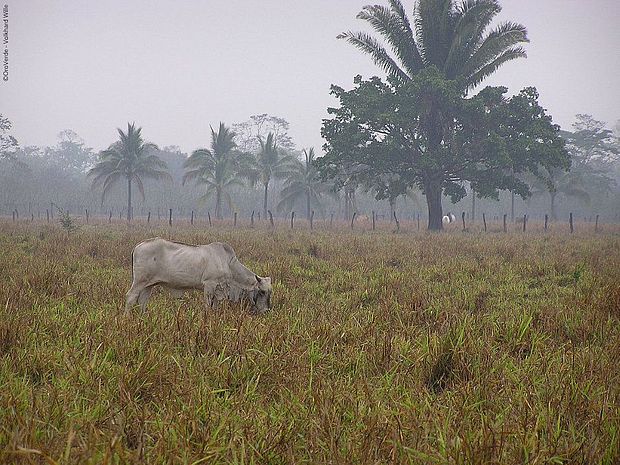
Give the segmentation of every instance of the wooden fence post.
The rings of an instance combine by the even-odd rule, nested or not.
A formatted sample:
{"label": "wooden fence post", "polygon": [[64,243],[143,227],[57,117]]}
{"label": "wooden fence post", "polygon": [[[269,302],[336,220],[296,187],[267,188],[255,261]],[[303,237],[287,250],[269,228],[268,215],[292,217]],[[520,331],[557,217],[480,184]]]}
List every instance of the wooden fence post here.
{"label": "wooden fence post", "polygon": [[595,232],[598,232],[598,230],[599,216],[597,213],[595,220]]}
{"label": "wooden fence post", "polygon": [[313,230],[313,222],[314,214],[315,214],[314,210],[311,211],[310,220],[310,229]]}
{"label": "wooden fence post", "polygon": [[527,219],[527,215],[525,214],[524,213],[523,220],[523,226],[522,231],[525,232],[526,230]]}
{"label": "wooden fence post", "polygon": [[210,228],[212,226],[212,222],[210,214],[210,212],[206,212],[208,213],[208,220]]}
{"label": "wooden fence post", "polygon": [[254,209],[251,214],[251,227],[254,227],[254,213],[255,215]]}
{"label": "wooden fence post", "polygon": [[15,210],[16,220],[19,220],[19,212],[17,208]]}
{"label": "wooden fence post", "polygon": [[237,223],[237,213],[235,210],[234,215],[234,225],[233,225],[236,229]]}
{"label": "wooden fence post", "polygon": [[34,213],[31,213],[31,222],[34,222]]}
{"label": "wooden fence post", "polygon": [[486,216],[484,212],[482,215],[483,220],[484,230],[486,233],[487,231],[487,229]]}
{"label": "wooden fence post", "polygon": [[420,228],[420,215],[418,212],[417,217],[417,229],[419,232]]}
{"label": "wooden fence post", "polygon": [[12,220],[14,223],[16,219],[15,216],[15,210],[13,210],[12,213]]}
{"label": "wooden fence post", "polygon": [[49,209],[46,209],[46,218],[48,224],[50,221],[50,213]]}
{"label": "wooden fence post", "polygon": [[466,226],[465,221],[466,213],[464,212],[462,212],[462,220],[463,232],[466,231]]}
{"label": "wooden fence post", "polygon": [[507,214],[504,214],[503,217],[503,229],[504,233],[507,233]]}
{"label": "wooden fence post", "polygon": [[399,232],[400,230],[400,224],[395,211],[393,211],[393,217],[395,221],[397,230],[395,231]]}
{"label": "wooden fence post", "polygon": [[88,225],[89,222],[89,214],[88,209],[85,209],[86,217],[86,221]]}
{"label": "wooden fence post", "polygon": [[294,227],[294,221],[295,213],[293,210],[291,213],[291,229],[295,228]]}
{"label": "wooden fence post", "polygon": [[169,210],[169,226],[172,226],[172,214],[173,210],[171,207]]}
{"label": "wooden fence post", "polygon": [[333,223],[334,213],[331,213],[330,220],[330,230],[332,227]]}
{"label": "wooden fence post", "polygon": [[375,211],[372,211],[372,230],[375,231],[375,223],[376,219],[375,215]]}
{"label": "wooden fence post", "polygon": [[354,212],[352,216],[351,225],[351,229],[353,230],[355,218],[356,218],[357,212]]}
{"label": "wooden fence post", "polygon": [[571,235],[574,231],[573,218],[573,213],[571,212],[569,216],[569,223]]}
{"label": "wooden fence post", "polygon": [[271,228],[275,229],[275,226],[272,213],[269,209],[268,212],[270,223]]}
{"label": "wooden fence post", "polygon": [[548,229],[548,214],[545,214],[544,217],[544,230],[547,231]]}
{"label": "wooden fence post", "polygon": [[190,224],[193,226],[194,222],[194,212],[192,209],[191,214]]}
{"label": "wooden fence post", "polygon": [[147,222],[147,224],[150,224],[151,213],[152,212],[148,211]]}
{"label": "wooden fence post", "polygon": [[109,215],[109,223],[111,223],[112,215],[112,210],[110,210]]}

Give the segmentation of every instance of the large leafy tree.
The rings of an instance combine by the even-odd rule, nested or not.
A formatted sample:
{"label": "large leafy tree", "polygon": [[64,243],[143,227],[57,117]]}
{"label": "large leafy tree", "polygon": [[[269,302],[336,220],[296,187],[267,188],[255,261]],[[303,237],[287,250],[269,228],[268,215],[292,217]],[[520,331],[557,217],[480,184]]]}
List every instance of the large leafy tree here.
{"label": "large leafy tree", "polygon": [[189,181],[194,181],[198,184],[206,185],[206,192],[201,198],[204,202],[215,195],[215,216],[218,220],[223,218],[222,205],[224,199],[232,210],[232,198],[230,194],[230,189],[235,186],[243,185],[241,174],[247,161],[247,157],[242,153],[236,150],[235,133],[221,122],[217,131],[211,128],[211,145],[210,149],[203,148],[195,150],[185,162],[184,166],[186,171],[183,180],[183,184]]}
{"label": "large leafy tree", "polygon": [[[413,122],[403,121],[392,127],[376,127],[387,141],[383,146],[392,150],[407,150],[409,154],[403,154],[409,161],[400,167],[407,171],[415,170],[421,188],[426,195],[429,212],[429,229],[442,229],[441,196],[443,192],[454,196],[455,171],[444,160],[455,155],[456,146],[455,103],[507,61],[526,56],[521,44],[528,41],[525,26],[505,21],[490,29],[491,23],[501,10],[497,0],[417,0],[411,21],[401,1],[389,0],[389,6],[376,5],[366,6],[357,17],[366,21],[384,39],[385,45],[370,34],[359,32],[346,32],[338,36],[367,53],[387,73],[392,96],[397,98],[404,97],[403,93],[409,94],[408,103],[417,105]],[[389,91],[374,79],[370,86],[384,94]],[[404,110],[393,101],[389,110]],[[337,97],[345,95],[337,86],[333,91]],[[461,168],[461,173],[471,170],[471,166]],[[416,89],[418,98],[412,99]],[[460,173],[455,180],[463,180]],[[329,138],[329,127],[325,133]]]}
{"label": "large leafy tree", "polygon": [[615,180],[609,176],[613,164],[620,160],[620,147],[617,139],[611,130],[607,129],[606,123],[596,120],[590,115],[578,114],[573,125],[573,132],[567,131],[561,131],[561,136],[565,139],[567,148],[571,161],[571,170],[567,172],[556,168],[542,169],[539,177],[540,181],[533,183],[536,194],[548,193],[550,200],[550,210],[552,219],[557,219],[556,206],[556,200],[558,196],[572,197],[587,203],[591,203],[592,199],[597,197],[601,198],[611,193],[616,184]]}
{"label": "large leafy tree", "polygon": [[127,132],[117,128],[119,140],[110,145],[108,149],[101,152],[98,161],[94,167],[89,170],[88,175],[93,177],[93,187],[102,186],[102,203],[112,187],[122,180],[127,180],[127,221],[132,220],[132,186],[134,182],[144,200],[144,191],[143,178],[149,178],[159,180],[172,180],[165,164],[156,154],[159,149],[155,144],[144,141],[141,132],[142,128],[136,127],[134,123],[128,123]]}
{"label": "large leafy tree", "polygon": [[[521,175],[528,172],[538,173],[541,167],[568,169],[569,160],[557,127],[539,104],[536,90],[528,87],[512,98],[505,97],[506,88],[486,88],[474,97],[464,99],[457,81],[446,80],[435,67],[419,72],[408,83],[384,82],[376,77],[366,81],[356,77],[356,87],[349,92],[333,85],[332,92],[340,101],[340,107],[327,110],[333,117],[324,121],[322,133],[326,141],[326,156],[318,161],[325,177],[330,177],[346,171],[363,182],[385,176],[394,184],[398,179],[403,190],[416,186],[425,192],[429,211],[429,229],[441,229],[441,196],[443,192],[456,201],[466,196],[465,186],[469,184],[480,197],[497,197],[500,190],[511,190],[526,198],[531,192]],[[427,101],[437,101],[442,114],[442,143],[433,148],[434,133],[429,129]],[[395,195],[386,189],[383,198]]]}
{"label": "large leafy tree", "polygon": [[91,148],[86,146],[84,140],[76,133],[73,130],[67,129],[60,132],[58,135],[59,142],[56,146],[46,148],[45,155],[49,158],[50,162],[65,171],[79,173],[85,173],[96,163],[97,157]]}
{"label": "large leafy tree", "polygon": [[304,149],[302,152],[304,156],[303,161],[295,160],[295,163],[291,166],[286,178],[285,186],[280,195],[281,199],[278,205],[279,210],[291,210],[295,203],[299,201],[305,201],[306,211],[306,218],[310,219],[312,207],[320,209],[322,208],[321,200],[323,196],[328,195],[332,192],[331,186],[321,180],[315,164],[315,153],[313,147],[308,150]]}
{"label": "large leafy tree", "polygon": [[19,146],[17,141],[14,136],[11,135],[10,132],[12,125],[11,121],[7,118],[0,114],[0,159],[9,159],[13,160],[15,158],[15,154]]}
{"label": "large leafy tree", "polygon": [[253,185],[259,182],[263,188],[263,217],[266,218],[268,207],[268,199],[269,185],[272,179],[277,178],[281,178],[287,174],[295,161],[294,157],[282,151],[277,145],[275,133],[269,132],[266,138],[258,137],[260,148],[254,159],[247,165],[247,176]]}

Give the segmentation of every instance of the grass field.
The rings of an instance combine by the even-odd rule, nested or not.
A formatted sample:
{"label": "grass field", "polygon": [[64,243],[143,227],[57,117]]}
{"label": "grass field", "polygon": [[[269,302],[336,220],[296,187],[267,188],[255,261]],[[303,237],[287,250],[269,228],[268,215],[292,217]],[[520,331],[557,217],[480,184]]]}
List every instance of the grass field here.
{"label": "grass field", "polygon": [[[411,233],[284,230],[176,227],[172,230],[120,225],[85,225],[69,236],[56,225],[0,223],[0,463],[163,463],[196,464],[362,463],[479,464],[620,463],[620,230],[609,227],[600,234],[532,233]],[[257,318],[233,306],[205,313],[199,292],[178,302],[163,291],[157,292],[147,313],[124,316],[121,312],[131,277],[131,250],[137,242],[156,235],[194,243],[228,241],[248,268],[274,279],[273,311]]]}

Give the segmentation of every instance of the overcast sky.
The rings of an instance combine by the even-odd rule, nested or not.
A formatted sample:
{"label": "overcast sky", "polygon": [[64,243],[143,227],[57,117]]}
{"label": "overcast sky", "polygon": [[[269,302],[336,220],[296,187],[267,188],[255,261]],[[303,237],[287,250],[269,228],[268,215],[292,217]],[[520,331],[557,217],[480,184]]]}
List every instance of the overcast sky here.
{"label": "overcast sky", "polygon": [[[0,112],[14,121],[13,133],[22,145],[53,145],[60,130],[73,129],[98,151],[116,140],[115,128],[132,121],[143,127],[145,138],[160,145],[178,145],[186,152],[209,143],[209,125],[239,122],[253,114],[266,113],[286,118],[291,124],[290,132],[298,147],[321,146],[320,127],[328,106],[336,104],[328,91],[332,82],[349,89],[354,75],[381,75],[368,57],[335,36],[345,30],[369,30],[364,22],[354,19],[357,12],[371,0],[168,0],[8,0],[10,37],[9,46],[9,83],[0,81]],[[502,18],[525,24],[529,31],[528,59],[508,63],[485,84],[507,86],[512,93],[532,84],[540,90],[542,103],[561,126],[569,127],[576,113],[589,113],[612,124],[620,118],[620,0],[503,0]],[[403,0],[410,11],[414,1]]]}

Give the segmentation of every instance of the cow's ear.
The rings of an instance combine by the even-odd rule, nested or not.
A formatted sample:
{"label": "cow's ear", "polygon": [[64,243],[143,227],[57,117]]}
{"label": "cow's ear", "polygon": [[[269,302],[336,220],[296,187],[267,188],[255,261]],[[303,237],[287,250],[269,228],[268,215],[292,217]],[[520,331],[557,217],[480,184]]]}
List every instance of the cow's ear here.
{"label": "cow's ear", "polygon": [[261,282],[261,278],[257,275],[255,274],[256,279],[259,284]]}

